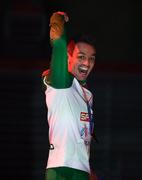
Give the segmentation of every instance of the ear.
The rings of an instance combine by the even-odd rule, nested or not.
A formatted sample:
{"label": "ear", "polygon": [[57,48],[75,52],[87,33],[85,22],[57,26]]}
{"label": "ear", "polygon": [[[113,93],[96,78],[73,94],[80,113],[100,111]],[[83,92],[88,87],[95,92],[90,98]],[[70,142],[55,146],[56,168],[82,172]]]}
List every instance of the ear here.
{"label": "ear", "polygon": [[71,56],[71,55],[70,51],[67,51],[68,58],[72,57]]}
{"label": "ear", "polygon": [[74,40],[70,40],[69,45],[68,43],[67,50],[69,54],[70,52],[70,56],[72,54],[75,46],[75,44]]}
{"label": "ear", "polygon": [[68,54],[68,69],[70,73],[71,67],[71,57],[72,57],[70,53],[68,52],[67,56]]}
{"label": "ear", "polygon": [[70,53],[69,52],[67,53],[68,59],[68,65],[69,67],[71,57]]}

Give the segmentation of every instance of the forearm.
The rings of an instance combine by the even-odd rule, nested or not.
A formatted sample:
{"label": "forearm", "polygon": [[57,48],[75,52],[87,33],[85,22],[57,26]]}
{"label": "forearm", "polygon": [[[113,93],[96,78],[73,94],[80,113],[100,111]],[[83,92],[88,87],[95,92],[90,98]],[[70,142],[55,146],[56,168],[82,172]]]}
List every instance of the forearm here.
{"label": "forearm", "polygon": [[72,82],[72,78],[71,74],[69,74],[68,70],[67,53],[67,45],[66,38],[67,37],[63,36],[62,37],[56,40],[54,40],[53,44],[52,55],[52,59],[50,68],[51,72],[50,77],[51,85],[56,88],[65,88],[70,87]]}
{"label": "forearm", "polygon": [[52,43],[52,55],[50,68],[50,72],[49,79],[51,86],[55,87],[56,88],[67,88],[71,86],[72,81],[72,77],[70,73],[68,71],[67,53],[67,41],[66,37],[65,26],[61,19],[57,20],[58,16],[56,19],[53,19],[53,27],[52,27],[54,31],[52,32],[55,34],[51,34],[50,32],[50,38],[52,38],[54,39],[51,39]]}

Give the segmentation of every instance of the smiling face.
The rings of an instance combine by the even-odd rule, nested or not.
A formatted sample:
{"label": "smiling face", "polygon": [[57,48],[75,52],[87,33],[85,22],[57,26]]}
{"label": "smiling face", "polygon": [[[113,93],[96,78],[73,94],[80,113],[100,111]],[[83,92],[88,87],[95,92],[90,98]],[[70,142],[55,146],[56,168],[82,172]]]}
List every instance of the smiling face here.
{"label": "smiling face", "polygon": [[82,42],[78,42],[75,46],[72,53],[68,53],[68,68],[70,73],[71,73],[80,81],[86,80],[89,74],[93,68],[95,63],[95,56],[96,52],[95,48],[91,45],[87,43]]}

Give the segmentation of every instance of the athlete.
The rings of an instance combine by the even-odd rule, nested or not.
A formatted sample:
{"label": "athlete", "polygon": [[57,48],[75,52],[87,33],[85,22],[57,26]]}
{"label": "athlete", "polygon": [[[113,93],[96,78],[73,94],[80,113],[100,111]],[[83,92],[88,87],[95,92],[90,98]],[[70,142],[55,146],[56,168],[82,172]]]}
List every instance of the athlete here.
{"label": "athlete", "polygon": [[46,102],[48,111],[49,137],[50,147],[45,179],[48,180],[89,180],[90,169],[89,162],[90,148],[90,144],[93,132],[93,127],[94,125],[92,116],[93,112],[91,107],[93,99],[92,93],[86,88],[86,80],[89,74],[92,70],[95,63],[96,49],[95,45],[94,40],[88,36],[83,35],[70,41],[67,46],[66,28],[66,24],[69,20],[67,14],[63,12],[56,12],[51,16],[50,21],[50,37],[52,48],[52,55],[51,59],[50,70],[43,72],[43,80],[45,87]]}

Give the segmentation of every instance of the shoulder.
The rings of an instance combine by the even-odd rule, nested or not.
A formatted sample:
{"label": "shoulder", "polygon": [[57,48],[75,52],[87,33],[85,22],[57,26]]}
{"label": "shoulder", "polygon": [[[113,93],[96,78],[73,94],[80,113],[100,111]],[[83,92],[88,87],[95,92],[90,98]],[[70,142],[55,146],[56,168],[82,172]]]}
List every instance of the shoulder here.
{"label": "shoulder", "polygon": [[46,89],[50,83],[49,82],[48,78],[50,73],[50,69],[48,69],[44,71],[43,70],[42,74],[43,88],[45,91]]}
{"label": "shoulder", "polygon": [[49,75],[50,73],[50,69],[48,69],[42,72],[42,78],[44,78],[44,77]]}

